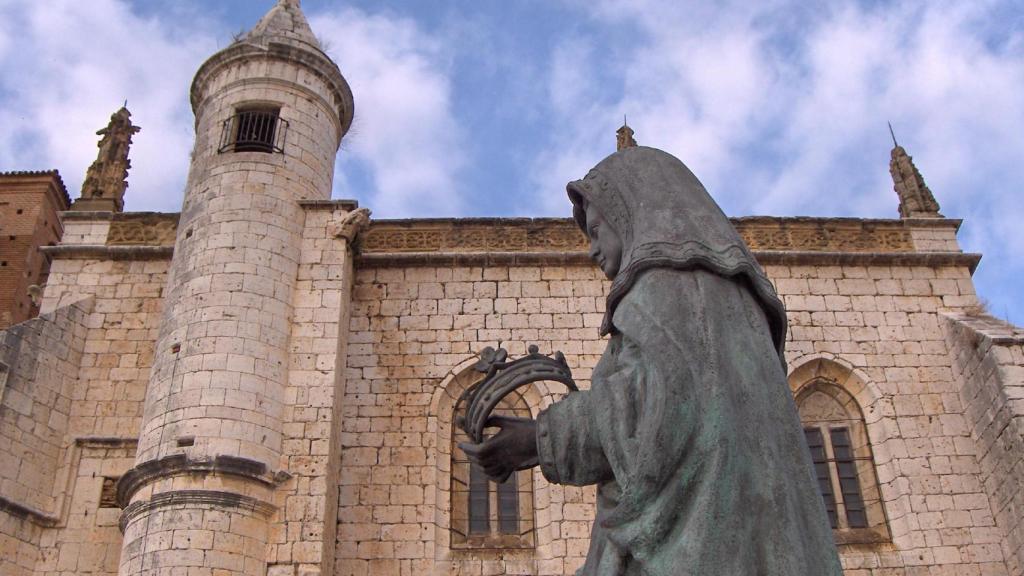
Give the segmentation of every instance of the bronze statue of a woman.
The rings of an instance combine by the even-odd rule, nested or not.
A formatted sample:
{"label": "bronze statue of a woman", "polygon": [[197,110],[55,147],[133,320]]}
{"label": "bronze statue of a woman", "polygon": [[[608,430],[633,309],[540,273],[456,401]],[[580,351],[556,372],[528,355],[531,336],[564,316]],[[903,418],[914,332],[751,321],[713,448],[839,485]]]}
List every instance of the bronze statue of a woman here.
{"label": "bronze statue of a woman", "polygon": [[538,464],[549,482],[576,485],[598,484],[597,511],[585,565],[578,574],[592,576],[840,576],[842,572],[785,373],[783,355],[787,320],[779,297],[727,218],[689,169],[671,155],[652,148],[623,148],[598,164],[585,178],[567,185],[576,221],[591,239],[590,255],[612,281],[601,333],[611,335],[606,350],[593,371],[590,390],[571,393],[532,420],[495,417],[491,423],[502,430],[482,443],[461,446],[493,478],[502,479],[514,470]]}

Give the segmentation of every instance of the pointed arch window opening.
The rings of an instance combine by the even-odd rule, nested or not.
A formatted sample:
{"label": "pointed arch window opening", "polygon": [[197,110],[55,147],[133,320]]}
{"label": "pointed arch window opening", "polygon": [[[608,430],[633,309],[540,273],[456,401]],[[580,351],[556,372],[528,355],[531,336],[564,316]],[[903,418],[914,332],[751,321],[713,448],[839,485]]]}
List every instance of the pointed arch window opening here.
{"label": "pointed arch window opening", "polygon": [[268,106],[253,106],[238,108],[235,114],[223,122],[221,142],[218,152],[246,152],[283,153],[289,123],[280,117],[280,107]]}
{"label": "pointed arch window opening", "polygon": [[[504,483],[492,482],[481,469],[469,462],[457,445],[469,439],[456,425],[452,429],[451,504],[451,519],[452,547],[459,549],[526,549],[535,547],[535,533],[532,471],[528,470],[515,472]],[[527,418],[532,416],[524,398],[517,391],[505,398],[495,410],[495,414]]]}
{"label": "pointed arch window opening", "polygon": [[860,408],[853,397],[834,383],[822,380],[811,384],[796,398],[806,441],[811,454],[815,478],[838,544],[873,543],[889,541],[889,532],[877,480],[873,456]]}

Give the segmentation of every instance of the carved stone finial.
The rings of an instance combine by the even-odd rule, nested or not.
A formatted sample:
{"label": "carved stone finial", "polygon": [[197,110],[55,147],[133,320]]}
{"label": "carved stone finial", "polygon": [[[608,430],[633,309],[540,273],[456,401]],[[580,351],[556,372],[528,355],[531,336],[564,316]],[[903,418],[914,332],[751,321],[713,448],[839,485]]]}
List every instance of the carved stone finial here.
{"label": "carved stone finial", "polygon": [[27,293],[33,305],[38,307],[40,304],[42,299],[43,287],[35,284],[31,284],[27,289]]}
{"label": "carved stone finial", "polygon": [[107,127],[98,131],[96,135],[103,136],[98,144],[99,151],[96,161],[89,167],[83,184],[80,198],[73,203],[71,210],[111,211],[118,212],[123,211],[123,197],[128,186],[127,178],[130,167],[129,153],[133,135],[141,131],[140,127],[132,125],[130,112],[123,107],[112,115]]}
{"label": "carved stone finial", "polygon": [[638,145],[634,137],[635,133],[631,127],[629,127],[624,117],[624,124],[616,131],[617,139],[617,151],[632,147],[636,147]]}
{"label": "carved stone finial", "polygon": [[364,207],[349,212],[339,221],[332,222],[329,227],[329,231],[332,237],[345,239],[350,245],[354,244],[358,238],[359,234],[369,225],[370,221],[371,211]]}
{"label": "carved stone finial", "polygon": [[941,218],[939,211],[939,205],[914,164],[912,159],[903,147],[897,144],[892,150],[891,154],[890,171],[894,184],[894,189],[900,199],[899,210],[901,218]]}

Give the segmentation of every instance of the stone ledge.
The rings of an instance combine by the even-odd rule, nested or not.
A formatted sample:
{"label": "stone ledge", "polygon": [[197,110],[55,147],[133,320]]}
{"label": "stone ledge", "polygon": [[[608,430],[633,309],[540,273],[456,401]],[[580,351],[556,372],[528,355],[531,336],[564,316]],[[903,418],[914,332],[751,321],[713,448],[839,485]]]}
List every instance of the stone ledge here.
{"label": "stone ledge", "polygon": [[359,207],[358,201],[349,199],[341,199],[337,200],[303,200],[298,202],[301,207],[306,210],[326,210],[331,211],[336,210],[353,211]]}
{"label": "stone ledge", "polygon": [[[375,220],[361,239],[362,252],[369,254],[397,253],[578,252],[586,252],[588,241],[571,218],[435,218],[428,219]],[[891,220],[873,219],[751,216],[731,219],[739,234],[753,251],[815,252],[830,253],[918,253],[912,230],[928,229],[956,231],[959,220]]]}
{"label": "stone ledge", "polygon": [[62,221],[111,221],[114,217],[114,212],[108,211],[90,211],[68,210],[60,213],[60,217]]}
{"label": "stone ledge", "polygon": [[28,520],[43,527],[56,527],[59,523],[59,518],[30,507],[15,502],[5,497],[0,496],[0,512],[5,512],[17,518]]}
{"label": "stone ledge", "polygon": [[[363,253],[358,256],[358,268],[414,267],[436,266],[441,267],[569,265],[594,265],[586,252],[566,251],[562,252],[481,252],[477,253],[445,252]],[[943,266],[963,266],[974,272],[981,258],[981,254],[963,253],[903,253],[772,251],[756,251],[752,253],[761,265],[847,265],[880,266],[888,265],[938,267]]]}
{"label": "stone ledge", "polygon": [[993,344],[1005,346],[1024,345],[1024,329],[1003,320],[987,314],[965,314],[943,313],[944,318],[970,329],[990,340]]}
{"label": "stone ledge", "polygon": [[75,438],[75,444],[82,447],[99,448],[112,448],[132,446],[137,445],[138,441],[136,438],[112,437],[86,436]]}
{"label": "stone ledge", "polygon": [[123,475],[117,483],[117,503],[122,508],[127,508],[131,498],[139,489],[154,480],[170,476],[189,475],[225,475],[251,480],[273,489],[292,476],[286,472],[282,471],[271,473],[263,463],[245,458],[223,455],[217,456],[211,459],[191,460],[184,454],[176,454],[156,460],[151,460],[137,465]]}
{"label": "stone ledge", "polygon": [[973,274],[982,258],[982,254],[955,252],[833,252],[752,250],[754,257],[761,265],[838,265],[889,266],[966,267]]}
{"label": "stone ledge", "polygon": [[219,510],[225,508],[241,509],[251,511],[263,516],[268,517],[277,511],[277,507],[254,498],[229,492],[201,490],[180,490],[154,495],[150,500],[134,503],[124,509],[119,520],[119,529],[123,533],[129,522],[138,514],[158,508],[179,505],[187,505],[191,506],[202,505],[213,507]]}
{"label": "stone ledge", "polygon": [[416,267],[434,266],[443,267],[491,266],[528,266],[551,265],[594,265],[586,252],[486,252],[470,253],[448,252],[408,252],[406,253],[381,253],[359,254],[356,268]]}
{"label": "stone ledge", "polygon": [[52,258],[81,259],[108,260],[170,260],[174,250],[174,246],[139,246],[135,245],[121,246],[95,245],[59,245],[40,247],[40,251]]}

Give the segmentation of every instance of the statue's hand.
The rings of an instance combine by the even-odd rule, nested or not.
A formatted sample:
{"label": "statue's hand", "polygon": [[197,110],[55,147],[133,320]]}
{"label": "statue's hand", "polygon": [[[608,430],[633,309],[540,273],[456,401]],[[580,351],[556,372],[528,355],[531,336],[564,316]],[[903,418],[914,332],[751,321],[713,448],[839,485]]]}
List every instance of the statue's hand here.
{"label": "statue's hand", "polygon": [[500,483],[505,481],[515,471],[529,468],[538,465],[538,456],[536,436],[536,423],[533,419],[498,416],[491,416],[486,423],[486,427],[501,427],[501,431],[479,444],[467,443],[459,443],[459,448],[463,450],[472,462],[480,466],[491,479]]}

